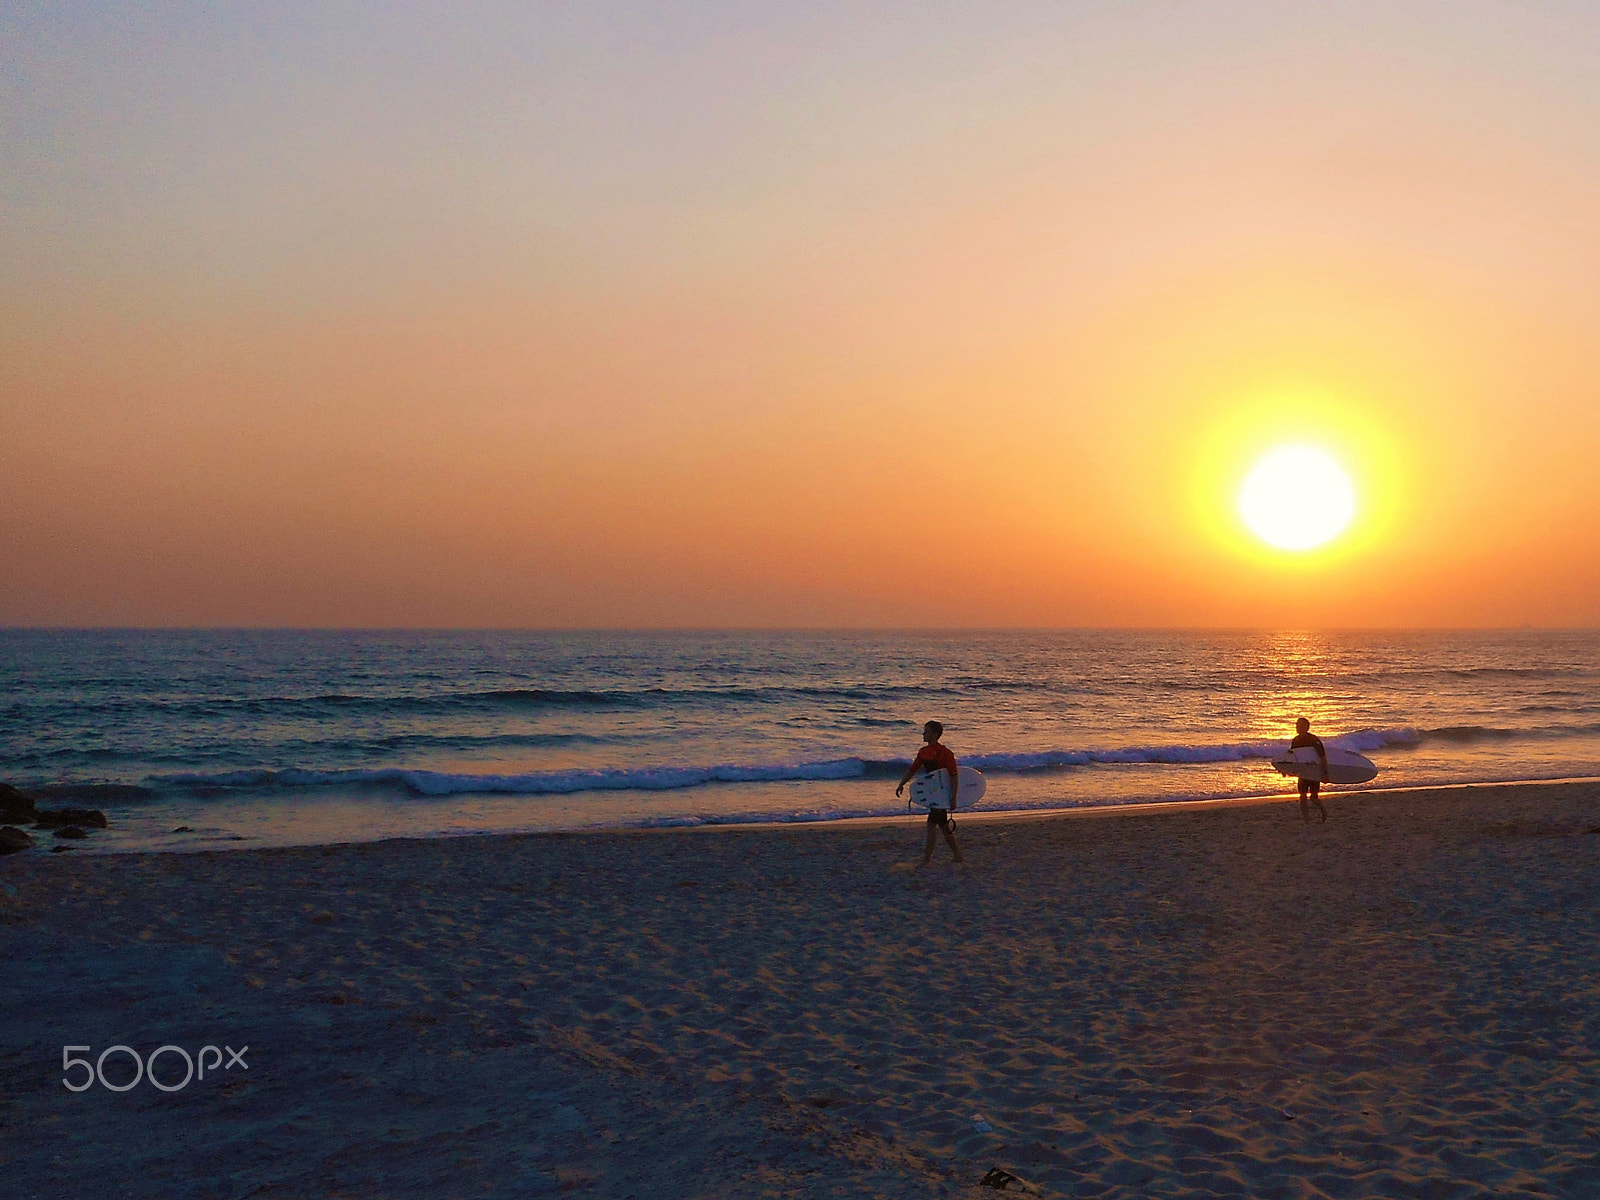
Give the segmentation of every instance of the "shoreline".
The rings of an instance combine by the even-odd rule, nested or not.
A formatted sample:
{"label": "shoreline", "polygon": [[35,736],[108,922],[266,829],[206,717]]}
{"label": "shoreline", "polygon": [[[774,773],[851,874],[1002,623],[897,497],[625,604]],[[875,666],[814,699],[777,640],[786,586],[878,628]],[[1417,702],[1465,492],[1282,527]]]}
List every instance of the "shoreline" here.
{"label": "shoreline", "polygon": [[[790,830],[822,831],[922,825],[924,813],[912,812],[790,820],[732,820],[698,819],[672,823],[543,829],[463,830],[277,844],[241,844],[139,847],[97,846],[93,841],[73,844],[82,857],[239,853],[407,842],[453,841],[462,839],[632,835]],[[990,824],[1088,818],[1109,818],[1223,810],[1299,802],[1295,791],[1266,794],[1018,809],[989,809],[980,807],[956,813],[961,823]],[[1372,787],[1324,791],[1324,802],[1342,805],[1365,798],[1432,793],[1453,793],[1514,788],[1553,788],[1600,783],[1600,776],[1579,775],[1545,779],[1480,781]],[[41,840],[26,857],[49,853]],[[81,856],[74,854],[48,854],[53,860]]]}
{"label": "shoreline", "polygon": [[[961,821],[990,823],[1095,817],[1124,817],[1256,807],[1281,803],[1298,805],[1298,791],[1278,794],[1079,806],[1070,808],[998,810],[972,809],[955,813]],[[784,822],[706,822],[696,825],[472,835],[465,836],[543,837],[550,836],[719,832],[743,830],[787,830],[918,825],[926,818],[920,811],[902,815],[834,818],[829,820]],[[1408,794],[1512,788],[1553,788],[1600,784],[1600,776],[1575,776],[1552,779],[1518,780],[1412,785],[1321,793],[1325,803]],[[422,838],[389,840],[429,840]]]}

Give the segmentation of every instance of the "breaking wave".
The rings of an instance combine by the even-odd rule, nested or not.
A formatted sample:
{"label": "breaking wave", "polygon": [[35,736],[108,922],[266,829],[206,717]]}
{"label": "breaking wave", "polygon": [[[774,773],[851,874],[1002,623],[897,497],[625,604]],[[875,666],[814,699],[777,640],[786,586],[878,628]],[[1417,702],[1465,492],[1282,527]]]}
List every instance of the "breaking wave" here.
{"label": "breaking wave", "polygon": [[[395,786],[420,796],[475,794],[556,795],[590,791],[663,791],[722,784],[891,778],[908,767],[910,759],[887,760],[845,756],[797,764],[728,764],[544,771],[517,773],[453,773],[401,768],[322,770],[291,768],[158,775],[148,781],[158,787],[188,791],[275,790],[353,786]],[[988,773],[1015,773],[1114,764],[1207,764],[1269,758],[1284,748],[1283,740],[1208,744],[1181,744],[1103,749],[1063,749],[966,755],[962,762]],[[1417,744],[1420,735],[1411,728],[1356,731],[1328,739],[1328,744],[1358,751]]]}

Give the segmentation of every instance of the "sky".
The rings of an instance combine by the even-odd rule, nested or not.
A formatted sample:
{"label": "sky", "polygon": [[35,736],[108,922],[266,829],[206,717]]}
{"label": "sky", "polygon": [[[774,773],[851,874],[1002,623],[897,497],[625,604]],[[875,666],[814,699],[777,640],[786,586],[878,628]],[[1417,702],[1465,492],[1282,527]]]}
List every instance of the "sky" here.
{"label": "sky", "polygon": [[[988,3],[40,4],[0,3],[0,625],[668,627],[747,626],[1600,626],[1600,18],[1589,3],[1441,3]],[[1322,449],[1348,472],[1357,507],[1347,531],[1314,551],[1279,551],[1251,535],[1236,500],[1254,461],[1290,442]]]}

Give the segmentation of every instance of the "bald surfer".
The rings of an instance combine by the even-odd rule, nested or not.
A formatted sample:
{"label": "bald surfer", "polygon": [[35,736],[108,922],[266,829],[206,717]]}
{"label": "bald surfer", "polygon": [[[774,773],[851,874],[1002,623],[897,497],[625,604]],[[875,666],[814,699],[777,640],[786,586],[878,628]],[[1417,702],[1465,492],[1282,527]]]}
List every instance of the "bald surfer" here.
{"label": "bald surfer", "polygon": [[1296,720],[1296,734],[1289,744],[1290,751],[1303,747],[1312,747],[1316,752],[1322,767],[1321,779],[1300,777],[1298,783],[1302,819],[1309,822],[1309,805],[1315,805],[1325,823],[1327,819],[1327,813],[1320,799],[1320,783],[1330,781],[1329,766],[1325,747],[1321,739],[1310,732],[1310,721],[1303,717]]}

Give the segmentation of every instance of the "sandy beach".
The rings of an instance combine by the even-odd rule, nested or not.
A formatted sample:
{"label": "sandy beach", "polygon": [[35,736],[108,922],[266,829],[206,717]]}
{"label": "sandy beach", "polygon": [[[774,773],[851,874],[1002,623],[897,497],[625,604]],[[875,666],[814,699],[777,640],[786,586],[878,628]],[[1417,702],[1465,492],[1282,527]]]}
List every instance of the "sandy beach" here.
{"label": "sandy beach", "polygon": [[[961,824],[970,866],[913,871],[921,825],[466,838],[248,852],[81,857],[20,854],[0,862],[0,1173],[7,1196],[314,1197],[318,1196],[887,1197],[974,1194],[993,1167],[1018,1177],[1006,1192],[1070,1196],[1451,1197],[1600,1195],[1600,784],[1564,784],[1333,797],[1328,824],[1304,825],[1293,803]],[[112,1046],[249,1049],[177,1091],[63,1087],[63,1046]],[[170,1086],[183,1076],[181,1056],[168,1050],[157,1069]],[[120,1051],[103,1068],[113,1084],[133,1076]]]}

